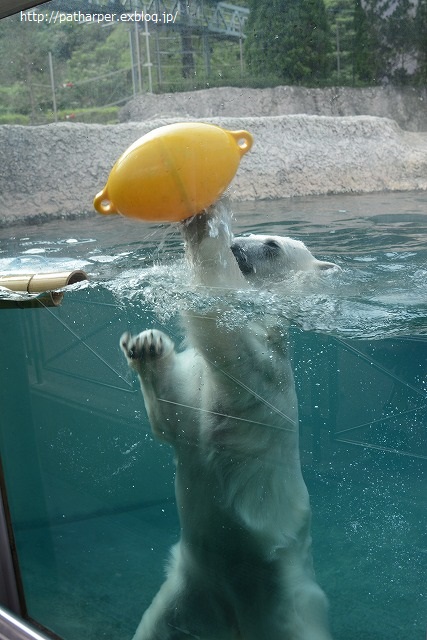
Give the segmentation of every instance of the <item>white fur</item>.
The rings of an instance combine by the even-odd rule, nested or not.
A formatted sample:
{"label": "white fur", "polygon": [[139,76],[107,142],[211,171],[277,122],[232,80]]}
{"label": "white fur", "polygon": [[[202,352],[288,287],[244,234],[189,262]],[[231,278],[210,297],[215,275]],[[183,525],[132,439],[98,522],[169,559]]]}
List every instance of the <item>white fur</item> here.
{"label": "white fur", "polygon": [[320,271],[334,269],[340,269],[334,263],[322,261],[315,258],[302,242],[291,238],[272,235],[251,234],[243,237],[235,238],[232,249],[243,271],[252,283],[262,284],[272,280],[279,281],[287,277],[290,272],[301,271]]}
{"label": "white fur", "polygon": [[[166,580],[143,617],[133,640],[176,640],[194,638],[201,640],[332,640],[328,630],[326,597],[315,581],[311,560],[310,515],[309,497],[302,477],[299,458],[297,402],[286,337],[273,318],[234,329],[223,327],[218,321],[219,312],[184,316],[190,347],[178,353],[172,341],[161,331],[147,330],[135,337],[127,333],[121,337],[121,346],[130,364],[138,373],[149,418],[154,435],[173,446],[176,458],[176,496],[181,526],[181,539],[173,549]],[[215,225],[215,211],[195,218],[183,225],[187,254],[193,265],[195,285],[227,289],[248,287],[230,248],[230,238],[225,225]],[[278,254],[273,268],[286,263],[286,269],[315,268],[316,260],[303,244],[292,240],[274,237],[283,254],[281,262]]]}

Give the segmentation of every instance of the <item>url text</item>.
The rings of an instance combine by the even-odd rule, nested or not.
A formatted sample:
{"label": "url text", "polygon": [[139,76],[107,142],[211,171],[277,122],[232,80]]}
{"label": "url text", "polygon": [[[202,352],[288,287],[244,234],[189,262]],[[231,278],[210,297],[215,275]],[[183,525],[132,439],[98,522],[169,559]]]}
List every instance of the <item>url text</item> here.
{"label": "url text", "polygon": [[151,22],[157,24],[174,24],[178,15],[178,11],[174,14],[165,12],[161,13],[147,13],[143,11],[117,14],[118,13],[85,13],[80,11],[76,11],[69,13],[58,11],[45,12],[31,11],[20,11],[20,22],[30,22],[52,24],[61,24],[74,22],[79,24],[86,23],[105,23],[122,22],[126,23],[147,22]]}

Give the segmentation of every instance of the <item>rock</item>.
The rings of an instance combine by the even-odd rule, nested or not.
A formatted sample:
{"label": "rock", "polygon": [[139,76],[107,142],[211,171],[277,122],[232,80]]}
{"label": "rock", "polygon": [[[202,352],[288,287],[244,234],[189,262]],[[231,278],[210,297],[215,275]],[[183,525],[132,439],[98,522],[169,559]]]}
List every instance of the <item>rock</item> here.
{"label": "rock", "polygon": [[125,105],[120,112],[120,121],[143,121],[161,117],[191,117],[195,118],[228,117],[257,117],[298,114],[333,116],[369,115],[394,119],[402,129],[413,131],[427,131],[427,88],[406,88],[384,87],[356,88],[351,87],[309,88],[293,86],[280,86],[275,88],[260,89],[225,87],[178,93],[154,94],[145,94],[137,97]]}
{"label": "rock", "polygon": [[[251,151],[242,159],[239,170],[230,187],[230,198],[236,200],[249,200],[317,194],[427,189],[427,133],[412,133],[404,131],[392,120],[368,116],[338,117],[292,115],[288,116],[233,118],[203,118],[203,122],[211,122],[230,129],[248,129],[254,136],[255,142]],[[114,162],[130,144],[154,128],[183,118],[106,126],[66,123],[34,127],[5,125],[0,128],[0,148],[2,152],[0,176],[0,226],[6,226],[93,213],[92,201],[97,192],[104,186]]]}

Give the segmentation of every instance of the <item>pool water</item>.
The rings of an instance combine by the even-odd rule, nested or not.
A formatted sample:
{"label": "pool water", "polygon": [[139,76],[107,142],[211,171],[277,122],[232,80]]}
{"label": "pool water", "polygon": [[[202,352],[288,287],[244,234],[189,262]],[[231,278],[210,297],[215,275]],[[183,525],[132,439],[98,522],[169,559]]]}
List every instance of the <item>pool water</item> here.
{"label": "pool water", "polygon": [[[72,286],[58,308],[0,310],[2,357],[0,445],[21,574],[29,616],[66,640],[130,639],[143,613],[162,582],[169,547],[179,538],[179,527],[175,509],[171,450],[152,439],[138,384],[117,348],[121,332],[155,326],[181,340],[179,313],[184,309],[205,309],[218,303],[211,295],[191,288],[177,227],[146,225],[120,218],[95,216],[77,221],[61,220],[38,226],[0,230],[0,272],[84,268],[91,280]],[[247,232],[288,235],[303,240],[317,257],[338,263],[342,271],[317,278],[298,276],[269,286],[262,293],[245,292],[235,296],[235,306],[223,321],[237,325],[267,313],[291,321],[291,343],[300,410],[302,464],[313,508],[313,551],[317,578],[329,597],[331,626],[335,640],[381,640],[424,639],[426,622],[426,563],[425,514],[427,443],[427,193],[410,193],[317,197],[233,205],[235,234]]]}

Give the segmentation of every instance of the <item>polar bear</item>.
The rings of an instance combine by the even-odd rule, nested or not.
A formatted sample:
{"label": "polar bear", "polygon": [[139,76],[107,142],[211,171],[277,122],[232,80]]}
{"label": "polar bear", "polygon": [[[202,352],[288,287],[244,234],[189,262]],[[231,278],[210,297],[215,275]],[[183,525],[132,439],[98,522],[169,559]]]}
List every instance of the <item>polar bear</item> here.
{"label": "polar bear", "polygon": [[318,261],[301,242],[277,236],[232,237],[219,215],[217,206],[181,224],[185,243],[185,250],[191,264],[195,286],[205,287],[222,300],[221,307],[205,313],[185,313],[183,319],[189,345],[179,352],[171,339],[160,330],[148,329],[137,335],[123,334],[119,343],[130,366],[137,372],[152,430],[157,439],[173,445],[176,467],[175,491],[181,527],[181,539],[172,549],[166,580],[141,619],[134,640],[331,640],[327,618],[327,599],[314,577],[311,554],[309,497],[300,468],[297,400],[285,329],[267,314],[261,321],[252,321],[245,326],[227,327],[219,320],[232,301],[234,291],[259,286],[269,277],[284,277],[292,270],[330,269],[336,265]]}
{"label": "polar bear", "polygon": [[309,271],[338,270],[339,268],[336,264],[316,259],[302,242],[291,238],[271,235],[250,234],[249,236],[236,238],[231,246],[232,251],[243,274],[253,283],[261,284],[275,282],[279,282],[288,276],[290,272]]}

